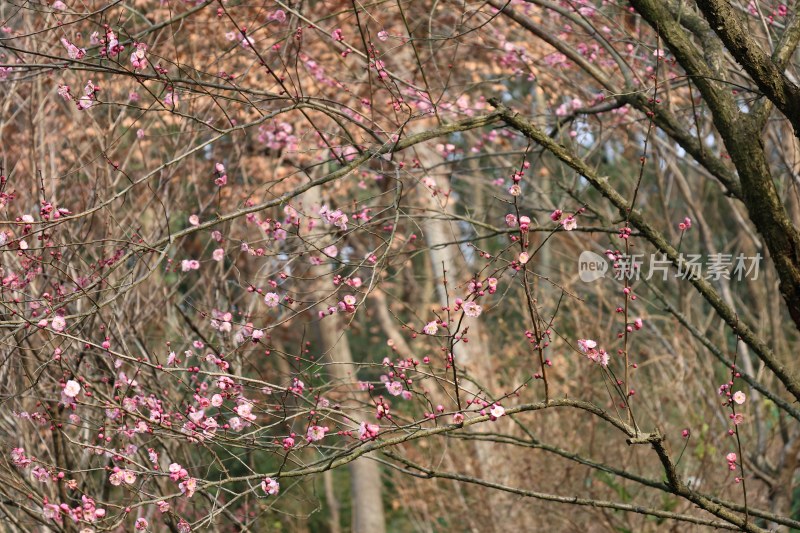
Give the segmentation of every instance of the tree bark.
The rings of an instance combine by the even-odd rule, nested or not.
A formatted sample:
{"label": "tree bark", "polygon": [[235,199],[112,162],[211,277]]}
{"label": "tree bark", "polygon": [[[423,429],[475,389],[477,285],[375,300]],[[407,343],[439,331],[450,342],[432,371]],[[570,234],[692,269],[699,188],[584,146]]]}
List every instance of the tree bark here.
{"label": "tree bark", "polygon": [[[352,509],[351,528],[352,533],[385,533],[385,527],[380,470],[378,465],[368,454],[348,464],[350,465]],[[340,316],[335,314],[327,317],[319,322],[320,335],[324,351],[328,354],[334,379],[339,383],[351,383],[356,381],[355,368],[347,335],[342,326]],[[342,404],[343,412],[349,412],[350,408],[345,400]],[[359,413],[352,412],[352,417],[358,421]]]}
{"label": "tree bark", "polygon": [[[382,496],[382,486],[380,470],[377,463],[368,454],[349,463],[352,505],[351,529],[352,533],[385,533],[385,521]],[[332,377],[338,388],[337,400],[341,399],[342,412],[351,416],[356,421],[362,417],[355,409],[350,399],[353,384],[357,381],[356,371],[348,338],[341,315],[335,314],[318,321],[318,330],[321,343],[320,352],[326,355]],[[304,197],[304,203],[313,210],[321,201],[321,192],[318,187],[308,191]],[[312,269],[314,279],[325,280],[330,279],[331,265],[321,265]],[[327,308],[328,302],[321,300],[320,309]],[[320,289],[317,293],[322,298],[326,291]]]}

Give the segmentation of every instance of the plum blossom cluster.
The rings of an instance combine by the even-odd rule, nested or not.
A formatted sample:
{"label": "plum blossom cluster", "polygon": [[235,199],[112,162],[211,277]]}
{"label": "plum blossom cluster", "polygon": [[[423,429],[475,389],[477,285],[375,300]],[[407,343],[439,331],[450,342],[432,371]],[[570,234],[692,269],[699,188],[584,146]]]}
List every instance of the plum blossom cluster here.
{"label": "plum blossom cluster", "polygon": [[62,45],[66,48],[69,58],[74,60],[81,59],[86,55],[86,50],[83,48],[79,48],[74,44],[67,39],[62,37],[61,41]]}
{"label": "plum blossom cluster", "polygon": [[[718,389],[718,394],[727,398],[727,400],[724,405],[732,406],[729,418],[735,427],[746,421],[743,413],[734,410],[735,405],[743,405],[746,401],[746,394],[740,390],[732,393],[733,380],[723,384]],[[732,435],[735,433],[734,429],[729,429],[727,434]],[[737,374],[734,366],[733,373],[735,378]]]}
{"label": "plum blossom cluster", "polygon": [[325,316],[329,316],[337,312],[354,313],[356,309],[357,300],[355,296],[348,294],[343,297],[335,306],[328,306],[326,310],[321,310],[317,313],[319,318],[324,318]]}
{"label": "plum blossom cluster", "polygon": [[375,69],[381,79],[384,79],[389,77],[384,61],[380,60],[370,60],[370,66]]}
{"label": "plum blossom cluster", "polygon": [[389,394],[396,397],[399,396],[406,400],[410,400],[413,396],[410,389],[413,383],[410,373],[413,372],[418,364],[418,361],[408,358],[399,358],[394,363],[388,358],[384,358],[383,365],[389,368],[387,374],[380,375],[380,380],[385,386]]}
{"label": "plum blossom cluster", "polygon": [[399,396],[406,392],[403,385],[402,381],[398,381],[386,380],[385,384],[387,391],[393,396]]}
{"label": "plum blossom cluster", "polygon": [[252,37],[238,31],[234,32],[232,31],[225,34],[226,39],[230,41],[237,41],[244,48],[249,48],[255,44],[255,42]]}
{"label": "plum blossom cluster", "polygon": [[609,360],[609,355],[604,349],[598,349],[596,341],[589,339],[579,339],[577,342],[579,348],[586,356],[590,360],[604,367],[608,366]]}
{"label": "plum blossom cluster", "polygon": [[380,430],[380,426],[376,424],[372,424],[362,421],[359,427],[359,439],[363,441],[364,440],[371,440],[376,439],[378,435]]}
{"label": "plum blossom cluster", "polygon": [[13,448],[10,453],[10,457],[14,465],[20,468],[26,468],[32,464],[33,459],[27,456],[25,450],[22,448]]}
{"label": "plum blossom cluster", "polygon": [[45,200],[42,200],[39,207],[41,218],[46,221],[49,220],[56,220],[60,219],[64,215],[68,215],[72,214],[68,209],[61,207],[55,208],[57,207],[50,202]]}
{"label": "plum blossom cluster", "polygon": [[[65,318],[61,315],[55,315],[50,323],[50,327],[55,331],[60,333],[64,331],[66,327],[66,322]],[[48,323],[47,319],[42,319],[37,323],[38,327],[43,328],[47,327]]]}
{"label": "plum blossom cluster", "polygon": [[265,332],[261,329],[254,328],[253,324],[248,322],[248,323],[241,327],[234,337],[234,341],[237,345],[242,343],[249,338],[252,342],[256,343],[266,336]]}
{"label": "plum blossom cluster", "polygon": [[306,387],[304,382],[296,377],[292,379],[292,383],[288,390],[292,393],[298,396],[302,395],[304,392]]}
{"label": "plum blossom cluster", "polygon": [[777,17],[786,17],[788,14],[788,6],[782,2],[769,11],[763,8],[759,8],[755,0],[750,0],[747,7],[748,13],[753,16],[765,19],[767,23],[774,24]]}
{"label": "plum blossom cluster", "polygon": [[[83,95],[77,98],[76,105],[79,110],[84,110],[93,106],[96,99],[96,93],[100,91],[100,87],[95,85],[90,79],[84,87]],[[57,91],[60,96],[67,101],[71,101],[75,100],[68,85],[60,85]]]}
{"label": "plum blossom cluster", "polygon": [[177,482],[179,490],[185,495],[190,498],[192,497],[197,487],[197,480],[189,476],[188,471],[179,464],[177,463],[171,463],[168,468],[170,479]]}
{"label": "plum blossom cluster", "polygon": [[290,123],[281,121],[282,122],[270,122],[259,127],[258,141],[266,145],[269,150],[295,152],[299,149],[299,140],[293,133],[294,128]]}
{"label": "plum blossom cluster", "polygon": [[570,101],[562,103],[556,110],[556,115],[562,117],[567,115],[572,112],[576,111],[585,106],[582,100],[578,98],[572,98]]}
{"label": "plum blossom cluster", "polygon": [[265,494],[269,496],[276,495],[279,493],[280,487],[278,480],[270,477],[266,477],[261,483],[261,487]]}
{"label": "plum blossom cluster", "polygon": [[488,277],[483,284],[477,280],[470,281],[468,285],[468,289],[471,294],[475,294],[478,296],[484,296],[486,292],[493,294],[497,291],[499,280],[495,277]]}
{"label": "plum blossom cluster", "polygon": [[525,171],[529,170],[531,165],[529,161],[523,161],[521,169],[516,169],[512,174],[510,179],[513,184],[512,190],[514,186],[518,187],[513,192],[509,191],[514,196],[521,194],[521,191],[518,184],[520,184],[525,176]]}
{"label": "plum blossom cluster", "polygon": [[252,413],[253,407],[253,403],[241,397],[235,411],[238,416],[230,419],[229,423],[234,430],[239,430],[249,425],[256,420],[256,415]]}
{"label": "plum blossom cluster", "polygon": [[726,455],[726,462],[727,460],[729,470],[734,471],[737,469],[737,463],[738,457],[736,453],[732,452],[731,452]]}
{"label": "plum blossom cluster", "polygon": [[109,477],[109,482],[114,486],[120,486],[123,482],[126,484],[131,485],[136,482],[137,477],[136,473],[130,470],[125,469],[121,469],[115,466],[112,471],[112,473]]}
{"label": "plum blossom cluster", "polygon": [[[197,409],[195,406],[191,406],[190,411],[187,416],[188,420],[181,428],[181,432],[189,436],[189,442],[196,442],[202,441],[213,436],[219,427],[217,420],[212,416],[207,417],[205,409]],[[198,403],[203,404],[207,404],[208,400],[202,397]],[[228,427],[233,428],[233,424],[229,422]]]}
{"label": "plum blossom cluster", "polygon": [[212,312],[212,319],[210,323],[211,327],[221,333],[226,333],[231,332],[233,316],[231,312],[222,312],[215,309]]}
{"label": "plum blossom cluster", "polygon": [[287,18],[285,12],[281,8],[270,13],[267,18],[268,20],[277,22],[277,23],[281,24],[285,22]]}
{"label": "plum blossom cluster", "polygon": [[357,276],[345,278],[338,274],[337,274],[332,277],[332,282],[334,286],[338,286],[343,283],[355,289],[360,288],[363,284],[363,280]]}
{"label": "plum blossom cluster", "polygon": [[[516,216],[518,214],[510,213],[505,216],[505,223],[507,227],[518,229],[519,235],[511,235],[511,241],[516,242],[520,241],[522,250],[518,255],[517,259],[518,265],[511,265],[514,267],[527,264],[531,257],[527,250],[530,243],[529,237],[532,221],[530,217],[525,215]],[[567,231],[571,231],[577,228],[577,216],[583,212],[583,207],[573,215],[569,215],[562,219],[564,214],[562,210],[557,209],[551,213],[550,218],[555,222],[559,222],[563,230]],[[515,195],[521,194],[516,189],[511,193]],[[511,189],[520,187],[515,183]]]}
{"label": "plum blossom cluster", "polygon": [[[464,301],[466,300],[459,297],[454,300],[453,311],[456,312],[463,311],[466,316],[472,318],[477,318],[482,314],[483,310],[482,306],[478,304],[473,300]],[[434,321],[433,326],[437,325]]]}
{"label": "plum blossom cluster", "polygon": [[563,229],[567,231],[571,231],[577,228],[577,221],[576,217],[584,210],[582,209],[580,210],[573,215],[568,215],[562,219],[563,211],[559,209],[557,209],[551,213],[550,218],[555,222],[560,222]]}
{"label": "plum blossom cluster", "polygon": [[348,216],[338,209],[332,211],[326,204],[319,209],[319,214],[327,224],[333,225],[343,231],[347,231]]}
{"label": "plum blossom cluster", "polygon": [[45,498],[42,512],[45,518],[59,522],[62,520],[62,514],[71,519],[74,523],[85,522],[92,524],[102,519],[106,516],[106,510],[103,508],[98,508],[94,500],[85,495],[81,495],[81,504],[71,508],[67,503],[62,503],[58,505],[49,503]]}
{"label": "plum blossom cluster", "polygon": [[98,32],[93,32],[90,37],[90,41],[92,45],[96,45],[101,44],[105,45],[101,50],[100,54],[105,55],[109,57],[113,57],[118,55],[124,51],[124,47],[120,43],[115,32],[107,25],[105,27],[104,37],[100,37]]}
{"label": "plum blossom cluster", "polygon": [[[60,522],[64,514],[76,523],[81,522],[93,523],[106,517],[106,509],[97,507],[94,500],[85,495],[82,495],[80,504],[72,508],[65,503],[53,504],[48,501],[47,496],[43,500],[42,513],[46,518]],[[10,455],[13,464],[19,468],[25,469],[33,465],[34,459],[27,456],[24,448],[12,448]],[[51,477],[55,481],[59,481],[65,478],[64,473],[52,474],[46,469],[37,465],[31,469],[31,475],[36,481],[47,482]],[[70,480],[66,485],[72,487],[76,485],[74,480]]]}
{"label": "plum blossom cluster", "polygon": [[182,272],[188,272],[194,270],[198,270],[200,267],[200,262],[197,260],[182,260],[181,264],[181,268]]}
{"label": "plum blossom cluster", "polygon": [[[469,407],[473,407],[482,416],[489,416],[490,421],[495,421],[506,414],[506,409],[498,401],[489,401],[478,396],[466,400],[466,405]],[[465,421],[465,416],[463,412],[458,412],[453,415],[453,423],[460,424]],[[442,406],[437,406],[437,411],[441,412],[444,410]]]}
{"label": "plum blossom cluster", "polygon": [[143,70],[147,67],[148,63],[146,55],[147,49],[147,45],[144,43],[134,43],[134,49],[130,56],[130,60],[132,67],[136,70]]}

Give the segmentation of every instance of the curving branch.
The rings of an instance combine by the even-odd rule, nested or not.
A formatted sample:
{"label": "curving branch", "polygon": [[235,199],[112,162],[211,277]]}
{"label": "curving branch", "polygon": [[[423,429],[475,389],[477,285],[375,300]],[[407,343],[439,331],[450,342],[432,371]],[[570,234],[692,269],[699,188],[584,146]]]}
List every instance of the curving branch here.
{"label": "curving branch", "polygon": [[[604,500],[598,500],[573,496],[562,496],[512,487],[465,475],[436,470],[424,466],[391,452],[383,452],[386,456],[404,465],[409,470],[402,470],[405,473],[429,479],[438,478],[473,484],[517,495],[555,503],[605,508],[629,512],[698,525],[713,527],[728,530],[739,530],[740,528],[727,523],[637,505],[620,503]],[[764,531],[758,528],[751,531]]]}

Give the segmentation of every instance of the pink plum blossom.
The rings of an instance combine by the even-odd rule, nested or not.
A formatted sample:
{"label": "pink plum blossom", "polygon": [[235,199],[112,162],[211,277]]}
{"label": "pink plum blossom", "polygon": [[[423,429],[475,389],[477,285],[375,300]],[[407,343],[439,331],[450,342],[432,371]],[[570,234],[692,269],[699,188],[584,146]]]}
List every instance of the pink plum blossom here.
{"label": "pink plum blossom", "polygon": [[135,71],[136,70],[143,70],[147,67],[148,61],[146,57],[147,45],[143,43],[135,43],[134,46],[134,50],[131,54],[130,61]]}
{"label": "pink plum blossom", "polygon": [[746,400],[746,396],[744,392],[740,391],[738,391],[733,394],[732,398],[734,402],[740,405],[744,404]]}
{"label": "pink plum blossom", "polygon": [[397,381],[391,381],[386,383],[386,387],[388,392],[393,396],[398,396],[404,391],[403,386],[401,382]]}
{"label": "pink plum blossom", "polygon": [[179,484],[179,488],[181,492],[187,496],[187,498],[191,498],[193,495],[197,487],[197,479],[189,477],[184,481]]}
{"label": "pink plum blossom", "polygon": [[285,22],[287,18],[285,12],[280,9],[272,12],[267,16],[268,20],[275,21],[281,24]]}
{"label": "pink plum blossom", "polygon": [[463,304],[464,313],[469,317],[473,317],[474,318],[479,316],[482,312],[482,307],[473,301],[469,301]]}
{"label": "pink plum blossom", "polygon": [[52,319],[51,325],[52,329],[58,332],[63,332],[66,327],[66,321],[63,316],[57,315]]}
{"label": "pink plum blossom", "polygon": [[181,270],[184,272],[188,272],[192,270],[197,270],[201,267],[199,261],[195,260],[183,260],[181,263]]}
{"label": "pink plum blossom", "polygon": [[72,380],[68,380],[63,390],[64,395],[70,398],[74,398],[77,397],[81,390],[80,384],[76,381]]}
{"label": "pink plum blossom", "polygon": [[322,440],[325,436],[325,434],[330,430],[326,427],[324,427],[317,425],[313,425],[308,428],[306,438],[308,442],[314,442]]}
{"label": "pink plum blossom", "polygon": [[279,305],[280,299],[277,293],[272,292],[268,292],[264,297],[264,301],[267,306],[273,308]]}
{"label": "pink plum blossom", "polygon": [[65,38],[61,38],[61,42],[66,49],[69,57],[74,60],[77,59],[82,59],[86,54],[86,50],[82,48],[79,48]]}
{"label": "pink plum blossom", "polygon": [[500,405],[495,403],[490,411],[490,416],[492,419],[496,419],[502,417],[505,413],[505,409]]}
{"label": "pink plum blossom", "polygon": [[277,480],[273,479],[267,476],[261,483],[262,490],[268,495],[274,495],[278,494],[280,486]]}
{"label": "pink plum blossom", "polygon": [[380,426],[376,424],[372,424],[365,422],[361,422],[359,429],[359,439],[364,440],[374,439],[378,434],[380,430]]}

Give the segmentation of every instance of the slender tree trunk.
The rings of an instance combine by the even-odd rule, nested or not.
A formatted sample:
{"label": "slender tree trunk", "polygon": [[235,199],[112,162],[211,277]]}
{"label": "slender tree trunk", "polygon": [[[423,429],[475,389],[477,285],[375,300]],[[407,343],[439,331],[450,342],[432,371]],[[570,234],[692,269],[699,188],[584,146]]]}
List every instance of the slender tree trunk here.
{"label": "slender tree trunk", "polygon": [[[429,216],[423,223],[426,243],[429,249],[429,256],[434,275],[438,304],[442,307],[453,305],[456,296],[466,297],[467,291],[464,284],[469,280],[468,266],[458,242],[464,237],[457,224],[443,217]],[[468,326],[469,343],[460,343],[452,358],[459,372],[467,372],[486,390],[497,390],[494,359],[487,345],[486,333],[482,325],[482,317],[465,319],[461,327]],[[515,530],[514,523],[510,518],[514,505],[507,495],[494,492],[488,495],[487,516],[483,518],[485,531]],[[478,464],[475,468],[485,477],[493,476],[500,479],[509,478],[506,458],[500,458],[492,449],[491,443],[475,442],[474,449]],[[426,191],[422,192],[428,195],[428,206],[431,211],[445,214],[453,212],[454,193],[447,199],[442,194],[432,195]],[[425,145],[416,150],[424,168],[430,168],[441,161],[441,157]],[[450,181],[440,174],[431,176],[436,182],[438,189],[443,192],[450,190]],[[456,386],[461,388],[464,384],[459,381]],[[467,388],[474,391],[474,386],[470,384]]]}
{"label": "slender tree trunk", "polygon": [[[381,290],[376,290],[369,294],[374,304],[373,308],[384,333],[393,343],[393,348],[402,357],[413,357],[414,353],[403,335],[397,327],[396,322],[390,311],[389,304],[385,295]],[[456,495],[457,504],[460,508],[460,512],[465,524],[468,524],[472,533],[478,533],[481,529],[476,526],[475,521],[464,496],[464,487],[458,481],[452,481],[453,489]],[[454,462],[451,454],[446,454],[442,458],[449,470],[454,471],[461,465]],[[448,506],[453,514],[459,511],[453,508],[456,502],[450,500]]]}
{"label": "slender tree trunk", "polygon": [[339,501],[335,493],[335,489],[333,483],[333,472],[329,470],[324,472],[323,479],[326,499],[329,510],[329,516],[328,520],[330,531],[330,533],[341,533],[341,524],[339,508]]}
{"label": "slender tree trunk", "polygon": [[[350,463],[352,508],[351,529],[353,533],[385,533],[385,522],[382,497],[382,484],[378,465],[368,454]],[[332,366],[332,375],[337,382],[356,382],[356,377],[348,337],[343,329],[340,315],[331,315],[320,321],[320,335],[324,349],[327,353]],[[350,411],[346,401],[342,405],[344,413]],[[353,419],[358,420],[359,414],[352,412]]]}
{"label": "slender tree trunk", "polygon": [[[351,529],[352,533],[385,533],[385,522],[382,495],[382,485],[379,465],[367,455],[349,463],[352,505]],[[332,377],[340,387],[342,412],[351,416],[354,420],[358,420],[363,416],[356,412],[349,398],[352,387],[347,387],[358,381],[344,322],[339,314],[334,314],[319,321],[319,332],[321,344],[321,352],[327,355]],[[320,203],[321,196],[318,188],[313,188],[305,195],[304,204],[312,210],[314,205]],[[314,278],[321,280],[327,279],[331,266],[323,265],[314,269]],[[327,302],[321,301],[321,308],[327,307]]]}

